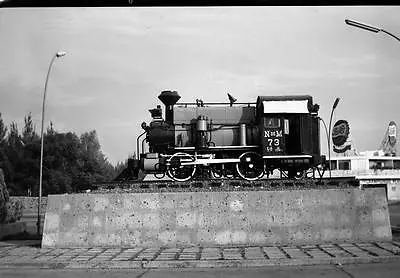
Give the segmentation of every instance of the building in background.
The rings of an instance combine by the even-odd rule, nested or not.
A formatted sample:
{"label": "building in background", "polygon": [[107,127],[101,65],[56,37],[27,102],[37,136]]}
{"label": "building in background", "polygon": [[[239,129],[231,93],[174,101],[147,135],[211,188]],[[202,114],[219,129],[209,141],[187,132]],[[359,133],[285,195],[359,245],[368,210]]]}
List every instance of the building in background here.
{"label": "building in background", "polygon": [[[332,177],[356,177],[360,182],[361,186],[385,187],[387,194],[388,200],[400,200],[400,157],[397,153],[397,126],[394,121],[390,121],[378,150],[357,152],[354,146],[354,142],[351,138],[349,124],[343,120],[339,120],[334,125],[332,134],[333,148],[333,152],[337,154],[331,157],[331,171]],[[328,175],[325,172],[325,177]]]}

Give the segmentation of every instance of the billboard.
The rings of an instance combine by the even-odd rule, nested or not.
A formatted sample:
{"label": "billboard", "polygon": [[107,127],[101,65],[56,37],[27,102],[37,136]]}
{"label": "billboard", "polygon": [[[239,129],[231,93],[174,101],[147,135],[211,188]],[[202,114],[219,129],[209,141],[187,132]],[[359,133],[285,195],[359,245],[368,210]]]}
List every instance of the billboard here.
{"label": "billboard", "polygon": [[396,156],[397,154],[397,150],[396,146],[397,140],[397,126],[395,122],[394,121],[390,121],[387,129],[385,133],[384,138],[382,141],[380,148],[384,153],[387,156]]}
{"label": "billboard", "polygon": [[350,131],[349,123],[345,120],[338,120],[334,125],[332,131],[332,133],[333,151],[337,153],[343,153],[349,150],[351,150],[351,143],[349,139]]}

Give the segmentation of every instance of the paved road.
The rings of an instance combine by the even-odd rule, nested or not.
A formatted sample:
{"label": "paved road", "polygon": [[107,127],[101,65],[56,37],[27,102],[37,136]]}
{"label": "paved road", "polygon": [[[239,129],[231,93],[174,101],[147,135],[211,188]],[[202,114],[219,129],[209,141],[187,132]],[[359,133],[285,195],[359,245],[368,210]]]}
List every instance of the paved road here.
{"label": "paved road", "polygon": [[302,266],[270,267],[242,268],[195,269],[173,269],[127,270],[106,270],[102,269],[96,270],[77,269],[71,270],[58,270],[22,269],[0,269],[0,277],[5,278],[13,277],[14,278],[26,277],[33,278],[51,278],[73,278],[77,277],[100,278],[106,277],[125,278],[170,278],[174,277],[181,278],[185,277],[196,278],[226,278],[247,277],[251,278],[270,277],[292,277],[301,278],[305,277],[310,278],[316,277],[337,278],[373,278],[400,277],[400,265],[398,260],[392,262],[365,264],[343,265],[344,266],[334,265]]}
{"label": "paved road", "polygon": [[76,268],[97,269],[101,268],[118,269],[130,268],[135,269],[174,268],[243,267],[311,265],[315,265],[384,262],[382,261],[400,260],[400,243],[392,242],[366,242],[331,244],[288,246],[255,246],[251,247],[243,246],[217,247],[159,248],[74,248],[47,248],[41,249],[28,244],[22,245],[20,241],[15,243],[0,243],[0,269],[25,267],[25,266],[50,269],[71,269]]}

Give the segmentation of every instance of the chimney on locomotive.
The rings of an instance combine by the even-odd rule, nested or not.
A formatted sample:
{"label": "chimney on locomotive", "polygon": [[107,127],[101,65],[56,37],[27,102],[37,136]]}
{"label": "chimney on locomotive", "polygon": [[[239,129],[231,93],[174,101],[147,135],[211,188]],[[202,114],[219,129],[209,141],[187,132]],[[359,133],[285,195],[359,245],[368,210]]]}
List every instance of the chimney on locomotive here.
{"label": "chimney on locomotive", "polygon": [[165,121],[170,124],[173,124],[173,107],[180,98],[181,98],[177,92],[178,91],[162,91],[160,95],[158,97],[166,107],[165,111]]}

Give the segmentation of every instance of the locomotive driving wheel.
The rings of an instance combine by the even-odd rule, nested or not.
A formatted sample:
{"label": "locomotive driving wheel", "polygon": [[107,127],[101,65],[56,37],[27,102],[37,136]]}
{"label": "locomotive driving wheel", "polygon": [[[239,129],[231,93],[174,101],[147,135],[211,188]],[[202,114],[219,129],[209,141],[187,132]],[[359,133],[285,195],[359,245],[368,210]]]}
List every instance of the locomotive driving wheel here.
{"label": "locomotive driving wheel", "polygon": [[168,161],[167,172],[168,176],[174,180],[176,181],[180,181],[181,182],[190,180],[194,175],[196,171],[196,165],[182,165],[182,163],[188,162],[192,162],[196,159],[193,156],[186,153],[174,153]]}
{"label": "locomotive driving wheel", "polygon": [[236,170],[240,177],[246,180],[252,181],[260,179],[264,174],[264,162],[261,156],[261,155],[258,154],[254,152],[245,152],[247,153],[243,153],[239,158],[240,160],[241,161],[236,164]]}

